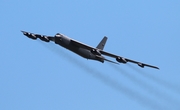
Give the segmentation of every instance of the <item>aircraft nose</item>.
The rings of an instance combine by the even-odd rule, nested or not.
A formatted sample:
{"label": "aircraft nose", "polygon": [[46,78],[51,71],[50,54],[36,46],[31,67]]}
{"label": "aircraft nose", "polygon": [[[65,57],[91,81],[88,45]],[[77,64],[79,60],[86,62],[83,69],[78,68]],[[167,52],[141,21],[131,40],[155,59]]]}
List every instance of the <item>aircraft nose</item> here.
{"label": "aircraft nose", "polygon": [[62,35],[59,33],[58,32],[55,36],[55,42],[56,44],[60,44],[62,40]]}
{"label": "aircraft nose", "polygon": [[54,36],[57,37],[61,37],[61,35],[62,34],[58,33]]}
{"label": "aircraft nose", "polygon": [[62,36],[63,38],[62,34],[58,33],[55,35],[55,39],[61,41],[62,41]]}

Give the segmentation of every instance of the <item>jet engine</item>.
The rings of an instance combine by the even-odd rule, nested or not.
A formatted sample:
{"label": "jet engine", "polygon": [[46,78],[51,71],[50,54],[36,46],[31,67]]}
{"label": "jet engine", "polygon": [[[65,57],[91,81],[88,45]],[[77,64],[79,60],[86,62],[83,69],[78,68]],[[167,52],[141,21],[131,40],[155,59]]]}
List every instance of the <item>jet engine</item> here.
{"label": "jet engine", "polygon": [[50,41],[48,37],[43,35],[41,35],[30,33],[23,31],[22,31],[24,35],[28,37],[29,38],[36,40],[38,38],[42,40],[42,41],[49,42]]}
{"label": "jet engine", "polygon": [[117,61],[121,63],[127,63],[126,59],[122,57],[117,57],[116,60]]}
{"label": "jet engine", "polygon": [[38,38],[33,34],[23,31],[22,31],[25,36],[27,36],[27,37],[32,39],[35,40]]}
{"label": "jet engine", "polygon": [[92,49],[91,52],[92,53],[96,55],[102,56],[101,55],[101,54],[99,50],[97,49]]}
{"label": "jet engine", "polygon": [[145,65],[141,63],[138,63],[138,66],[142,67],[143,69]]}
{"label": "jet engine", "polygon": [[36,35],[37,37],[43,41],[47,42],[51,42],[50,41],[47,36],[41,35]]}

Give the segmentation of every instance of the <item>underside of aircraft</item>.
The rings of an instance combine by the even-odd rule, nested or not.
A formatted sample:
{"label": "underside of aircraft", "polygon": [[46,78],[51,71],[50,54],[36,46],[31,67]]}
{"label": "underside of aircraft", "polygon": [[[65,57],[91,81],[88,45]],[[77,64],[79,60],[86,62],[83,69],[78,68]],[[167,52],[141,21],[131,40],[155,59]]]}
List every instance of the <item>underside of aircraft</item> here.
{"label": "underside of aircraft", "polygon": [[[126,64],[128,62],[134,63],[143,68],[146,66],[149,67],[157,69],[159,69],[158,67],[143,63],[126,58],[122,57],[121,56],[110,53],[103,50],[107,40],[107,39],[106,35],[100,42],[97,46],[98,47],[92,47],[90,46],[75,40],[68,37],[62,34],[58,33],[54,36],[49,36],[37,34],[27,32],[23,31],[22,32],[23,34],[29,38],[36,40],[38,38],[43,41],[48,42],[52,41],[53,42],[81,56],[88,59],[99,61],[103,63],[106,61],[117,64],[121,63]],[[106,59],[103,55],[111,57],[116,59],[117,62]]]}

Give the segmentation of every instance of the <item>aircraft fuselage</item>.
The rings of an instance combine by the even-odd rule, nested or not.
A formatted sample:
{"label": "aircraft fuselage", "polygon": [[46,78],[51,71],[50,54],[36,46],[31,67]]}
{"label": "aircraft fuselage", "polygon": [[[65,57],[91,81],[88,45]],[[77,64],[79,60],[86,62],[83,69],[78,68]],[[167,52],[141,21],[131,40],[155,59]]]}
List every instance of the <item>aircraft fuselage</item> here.
{"label": "aircraft fuselage", "polygon": [[90,50],[85,49],[73,44],[71,41],[71,39],[65,36],[61,35],[56,35],[58,36],[55,36],[54,42],[59,45],[77,54],[83,57],[84,58],[94,60],[100,61],[100,62],[104,63],[104,57],[100,55],[93,54]]}
{"label": "aircraft fuselage", "polygon": [[[92,47],[78,41],[72,39],[68,37],[58,33],[54,36],[49,36],[37,34],[30,33],[28,32],[22,31],[24,35],[31,39],[36,40],[38,38],[43,41],[46,42],[50,42],[50,41],[54,42],[59,45],[75,53],[84,58],[98,61],[104,63],[104,61],[107,61],[116,64],[122,63],[125,64],[128,62],[134,63],[143,68],[145,67],[143,66],[152,67],[150,68],[160,69],[156,66],[155,66],[139,62],[140,61],[137,61],[122,57],[118,55],[113,54],[105,51],[103,49],[106,43],[107,39],[107,38],[105,35],[104,37],[97,46],[98,47]],[[101,55],[105,55],[116,59],[117,62],[115,62],[111,60],[107,59]]]}

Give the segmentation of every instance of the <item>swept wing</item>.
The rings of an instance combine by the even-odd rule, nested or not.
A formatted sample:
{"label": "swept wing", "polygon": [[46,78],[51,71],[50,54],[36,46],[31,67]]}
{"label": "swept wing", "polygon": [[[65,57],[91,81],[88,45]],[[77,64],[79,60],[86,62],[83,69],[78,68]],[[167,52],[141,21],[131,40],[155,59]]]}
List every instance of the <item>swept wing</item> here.
{"label": "swept wing", "polygon": [[[132,63],[139,64],[137,65],[143,68],[145,66],[157,69],[159,69],[158,67],[143,63],[136,61],[126,58],[110,53],[97,48],[92,47],[78,41],[71,39],[71,43],[72,43],[77,46],[83,48],[90,50],[95,50],[100,54],[106,55],[107,56],[115,58],[118,62],[123,63],[131,62]],[[23,31],[22,31],[24,35],[25,35],[30,38],[35,40],[36,39],[38,38],[46,42],[49,42],[50,40],[54,41],[54,37],[50,36],[35,34]],[[115,62],[111,61],[107,59],[103,59],[110,62],[118,64]]]}
{"label": "swept wing", "polygon": [[102,50],[100,50],[96,48],[94,48],[85,44],[82,43],[72,39],[71,42],[75,45],[80,46],[78,47],[84,48],[90,50],[94,50],[92,49],[98,50],[101,54],[111,57],[115,58],[118,62],[122,63],[126,63],[129,62],[134,63],[143,68],[145,67],[143,66],[152,67],[150,68],[160,69],[158,67],[147,64],[140,62],[136,61],[126,58],[113,54]]}

